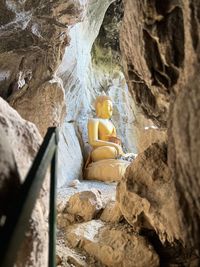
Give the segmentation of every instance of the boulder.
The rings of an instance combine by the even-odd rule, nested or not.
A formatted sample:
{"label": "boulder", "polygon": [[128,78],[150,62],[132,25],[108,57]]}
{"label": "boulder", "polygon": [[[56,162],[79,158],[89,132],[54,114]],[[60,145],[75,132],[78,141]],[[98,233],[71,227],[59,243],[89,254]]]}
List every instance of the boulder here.
{"label": "boulder", "polygon": [[168,241],[171,243],[176,240],[184,240],[184,233],[181,222],[179,218],[179,214],[180,208],[178,204],[176,192],[173,179],[171,177],[167,162],[167,149],[165,143],[154,143],[136,158],[135,161],[130,164],[122,181],[118,184],[116,197],[121,211],[126,220],[133,226],[141,228],[154,229],[162,242]]}
{"label": "boulder", "polygon": [[89,221],[93,219],[103,207],[100,191],[93,189],[89,191],[83,191],[75,194],[71,196],[65,207],[62,212],[58,215],[58,224],[60,227],[64,227],[70,224],[77,223],[75,222],[80,222]]}
{"label": "boulder", "polygon": [[9,208],[16,199],[18,192],[20,184],[20,178],[17,167],[12,148],[9,143],[8,139],[2,126],[1,124],[0,126],[0,217],[3,215],[7,215],[9,212]]}
{"label": "boulder", "polygon": [[[4,156],[1,155],[0,164],[3,164],[1,170],[3,174],[3,179],[4,183],[0,185],[7,188],[8,192],[4,191],[4,200],[9,199],[14,196],[17,191],[19,184],[23,182],[28,171],[41,143],[42,139],[35,125],[21,118],[21,116],[6,102],[0,97],[0,128],[5,132],[6,138],[1,134],[2,142],[0,145],[0,151]],[[46,178],[40,192],[40,194],[30,219],[29,225],[29,229],[26,233],[26,236],[22,245],[19,249],[16,265],[18,267],[33,267],[31,266],[43,267],[47,265],[48,232],[47,223],[46,223],[48,215],[48,179]],[[6,209],[6,203],[4,202],[2,206]],[[9,143],[5,141],[9,139]]]}
{"label": "boulder", "polygon": [[102,221],[93,221],[71,226],[67,229],[66,236],[66,240],[71,244],[73,248],[80,248],[87,252],[90,255],[98,259],[102,263],[106,266],[111,267],[159,267],[159,259],[152,246],[148,243],[146,239],[134,233],[132,228],[127,225],[121,225],[115,226],[111,225],[107,226]]}

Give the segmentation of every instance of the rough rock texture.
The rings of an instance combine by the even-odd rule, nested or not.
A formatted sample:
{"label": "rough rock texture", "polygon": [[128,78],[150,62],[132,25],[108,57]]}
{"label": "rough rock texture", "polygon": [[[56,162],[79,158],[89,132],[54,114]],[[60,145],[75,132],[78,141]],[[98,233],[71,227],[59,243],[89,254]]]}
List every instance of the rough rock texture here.
{"label": "rough rock texture", "polygon": [[159,125],[168,126],[169,142],[169,147],[168,151],[169,159],[169,165],[179,196],[179,202],[184,216],[179,215],[185,225],[185,229],[188,235],[187,244],[193,243],[199,251],[200,246],[198,238],[200,231],[199,224],[200,226],[199,193],[198,175],[200,172],[199,163],[199,129],[198,114],[200,103],[199,96],[200,92],[198,79],[200,46],[200,36],[199,1],[195,0],[178,1],[174,0],[160,1],[141,1],[123,0],[125,9],[122,29],[120,39],[121,50],[123,55],[123,59],[126,78],[129,86],[130,91],[147,117],[152,119]]}
{"label": "rough rock texture", "polygon": [[183,220],[186,226],[188,237],[190,243],[200,249],[200,242],[199,238],[200,228],[200,205],[199,201],[200,183],[200,130],[200,92],[199,83],[200,85],[199,73],[197,73],[191,80],[183,91],[181,91],[176,100],[171,111],[170,125],[169,130],[169,153],[170,151],[169,162],[173,176],[175,180],[180,199],[183,215]]}
{"label": "rough rock texture", "polygon": [[65,47],[69,43],[68,26],[73,24],[80,19],[82,1],[64,1],[56,0],[51,2],[43,0],[33,1],[34,0],[17,1],[10,0],[6,1],[1,1],[0,6],[0,35],[1,39],[0,50],[0,95],[6,99],[11,98],[11,103],[25,119],[38,123],[38,117],[41,118],[37,126],[43,135],[46,131],[45,126],[58,126],[63,115],[64,103],[64,94],[62,84],[55,76],[55,72],[61,61]]}
{"label": "rough rock texture", "polygon": [[152,143],[164,142],[167,143],[167,130],[165,129],[161,129],[153,126],[151,127],[146,127],[141,131],[138,127],[137,130],[137,147],[138,153],[140,153],[147,149]]}
{"label": "rough rock texture", "polygon": [[[16,165],[14,171],[17,176],[17,168],[20,175],[20,182],[23,182],[32,162],[33,159],[38,149],[42,139],[35,125],[22,119],[18,113],[14,110],[0,97],[0,127],[4,130],[9,141],[9,145],[12,152],[16,161]],[[46,222],[48,213],[47,202],[47,194],[48,186],[47,181],[45,181],[38,200],[36,204],[30,220],[29,231],[27,232],[25,240],[22,245],[20,249],[18,254],[17,267],[29,267],[34,266],[42,267],[46,266],[47,262],[48,234]],[[13,160],[11,157],[10,164],[12,164]],[[1,156],[1,160],[3,159]],[[5,142],[6,145],[6,139]]]}
{"label": "rough rock texture", "polygon": [[[178,82],[179,77],[183,74],[182,69],[187,60],[185,53],[185,49],[189,50],[192,48],[190,41],[187,41],[185,35],[188,34],[188,27],[183,29],[190,12],[187,8],[189,1],[186,1],[185,9],[181,1],[168,0],[164,3],[161,1],[138,1],[124,0],[125,11],[120,41],[122,52],[124,56],[124,64],[126,76],[130,91],[135,98],[138,104],[146,115],[151,118],[158,124],[165,126],[167,121],[169,104],[169,94],[172,90],[172,86]],[[190,65],[194,59],[191,56]]]}
{"label": "rough rock texture", "polygon": [[[147,267],[145,266],[154,267],[152,266],[159,267],[159,259],[157,255],[153,249],[144,238],[134,234],[133,230],[128,226],[105,226],[103,222],[99,221],[90,221],[90,222],[77,225],[69,227],[66,234],[66,238],[70,243],[74,247],[78,247],[83,249],[89,254],[95,257],[101,261],[105,266],[112,267]],[[93,230],[91,233],[91,227]]]}
{"label": "rough rock texture", "polygon": [[46,135],[47,128],[51,126],[57,127],[60,126],[64,119],[65,112],[64,91],[62,84],[62,81],[56,77],[51,80],[45,82],[35,90],[29,92],[27,97],[25,93],[22,88],[22,90],[13,95],[8,99],[9,103],[13,108],[17,110],[22,117],[34,123],[38,128],[42,136]]}
{"label": "rough rock texture", "polygon": [[90,191],[83,191],[79,193],[77,193],[70,197],[64,209],[58,216],[58,223],[60,227],[64,227],[70,224],[77,222],[83,222],[92,220],[98,213],[103,207],[101,197],[100,191],[94,189]]}
{"label": "rough rock texture", "polygon": [[9,208],[16,199],[18,191],[20,184],[20,178],[17,167],[12,148],[9,144],[8,139],[2,126],[1,124],[0,127],[0,219],[2,215],[7,215],[9,212]]}
{"label": "rough rock texture", "polygon": [[42,139],[35,125],[22,119],[16,111],[10,107],[8,103],[1,98],[0,99],[0,124],[3,128],[9,140],[10,145],[11,145],[20,175],[22,181],[23,181],[27,172],[36,153],[39,148],[39,146],[42,141]]}
{"label": "rough rock texture", "polygon": [[174,182],[171,177],[167,162],[167,149],[165,144],[154,143],[149,148],[139,155],[131,165],[127,169],[125,176],[118,186],[117,191],[117,199],[121,211],[126,220],[132,225],[139,229],[143,228],[154,229],[162,242],[168,241],[171,243],[177,240],[184,240],[184,233],[179,216],[179,208]]}
{"label": "rough rock texture", "polygon": [[[82,250],[73,249],[68,242],[65,242],[65,233],[66,229],[70,226],[68,224],[66,228],[66,220],[64,219],[65,213],[66,202],[70,200],[68,199],[75,194],[85,191],[93,191],[95,187],[100,193],[103,208],[106,207],[108,202],[114,202],[116,190],[116,183],[104,183],[95,181],[91,181],[83,180],[79,182],[76,180],[77,183],[74,182],[73,185],[69,186],[66,185],[58,189],[57,202],[57,212],[58,216],[62,218],[57,220],[58,223],[58,227],[56,243],[56,254],[60,257],[62,261],[60,265],[64,267],[70,267],[72,263],[75,267],[103,267],[105,266],[92,256],[88,255],[87,253]],[[97,215],[98,219],[101,214],[101,210]],[[91,234],[93,232],[93,228],[91,226],[90,230]],[[79,223],[76,221],[72,220],[72,223]],[[61,221],[61,225],[59,224]]]}
{"label": "rough rock texture", "polygon": [[101,215],[100,219],[105,222],[117,223],[121,221],[120,220],[124,217],[123,216],[119,207],[118,203],[114,202],[116,201],[111,201],[109,202],[108,202],[106,206]]}

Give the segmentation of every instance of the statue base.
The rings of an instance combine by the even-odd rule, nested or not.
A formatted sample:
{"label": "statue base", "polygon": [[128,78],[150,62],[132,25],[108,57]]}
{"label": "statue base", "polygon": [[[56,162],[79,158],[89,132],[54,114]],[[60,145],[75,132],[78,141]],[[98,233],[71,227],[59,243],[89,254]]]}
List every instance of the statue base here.
{"label": "statue base", "polygon": [[90,180],[97,180],[101,181],[108,182],[120,181],[125,173],[126,169],[130,163],[130,162],[125,160],[111,159],[107,159],[103,160],[98,160],[100,161],[90,163],[85,169],[84,174],[84,178]]}

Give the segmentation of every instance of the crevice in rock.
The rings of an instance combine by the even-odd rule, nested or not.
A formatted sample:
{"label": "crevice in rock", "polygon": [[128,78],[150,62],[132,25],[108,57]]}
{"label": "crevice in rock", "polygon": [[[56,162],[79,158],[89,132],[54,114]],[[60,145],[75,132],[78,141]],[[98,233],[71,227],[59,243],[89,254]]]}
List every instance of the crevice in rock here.
{"label": "crevice in rock", "polygon": [[157,254],[159,255],[160,259],[160,267],[168,267],[174,264],[178,267],[184,267],[188,266],[191,256],[189,251],[187,252],[181,243],[177,241],[176,240],[174,244],[171,244],[167,242],[166,241],[164,245],[159,238],[155,231],[147,229],[141,229],[140,231],[140,235],[141,235],[147,238],[147,239],[154,248]]}

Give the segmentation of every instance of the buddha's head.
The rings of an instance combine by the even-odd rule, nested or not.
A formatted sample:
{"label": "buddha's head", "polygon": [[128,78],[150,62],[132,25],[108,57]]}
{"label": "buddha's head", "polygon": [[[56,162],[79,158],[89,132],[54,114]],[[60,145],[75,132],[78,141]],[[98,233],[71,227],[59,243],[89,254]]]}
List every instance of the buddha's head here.
{"label": "buddha's head", "polygon": [[95,104],[95,108],[97,117],[105,119],[109,119],[112,115],[113,109],[113,105],[110,97],[109,96],[101,95],[103,96],[98,96],[96,99]]}

